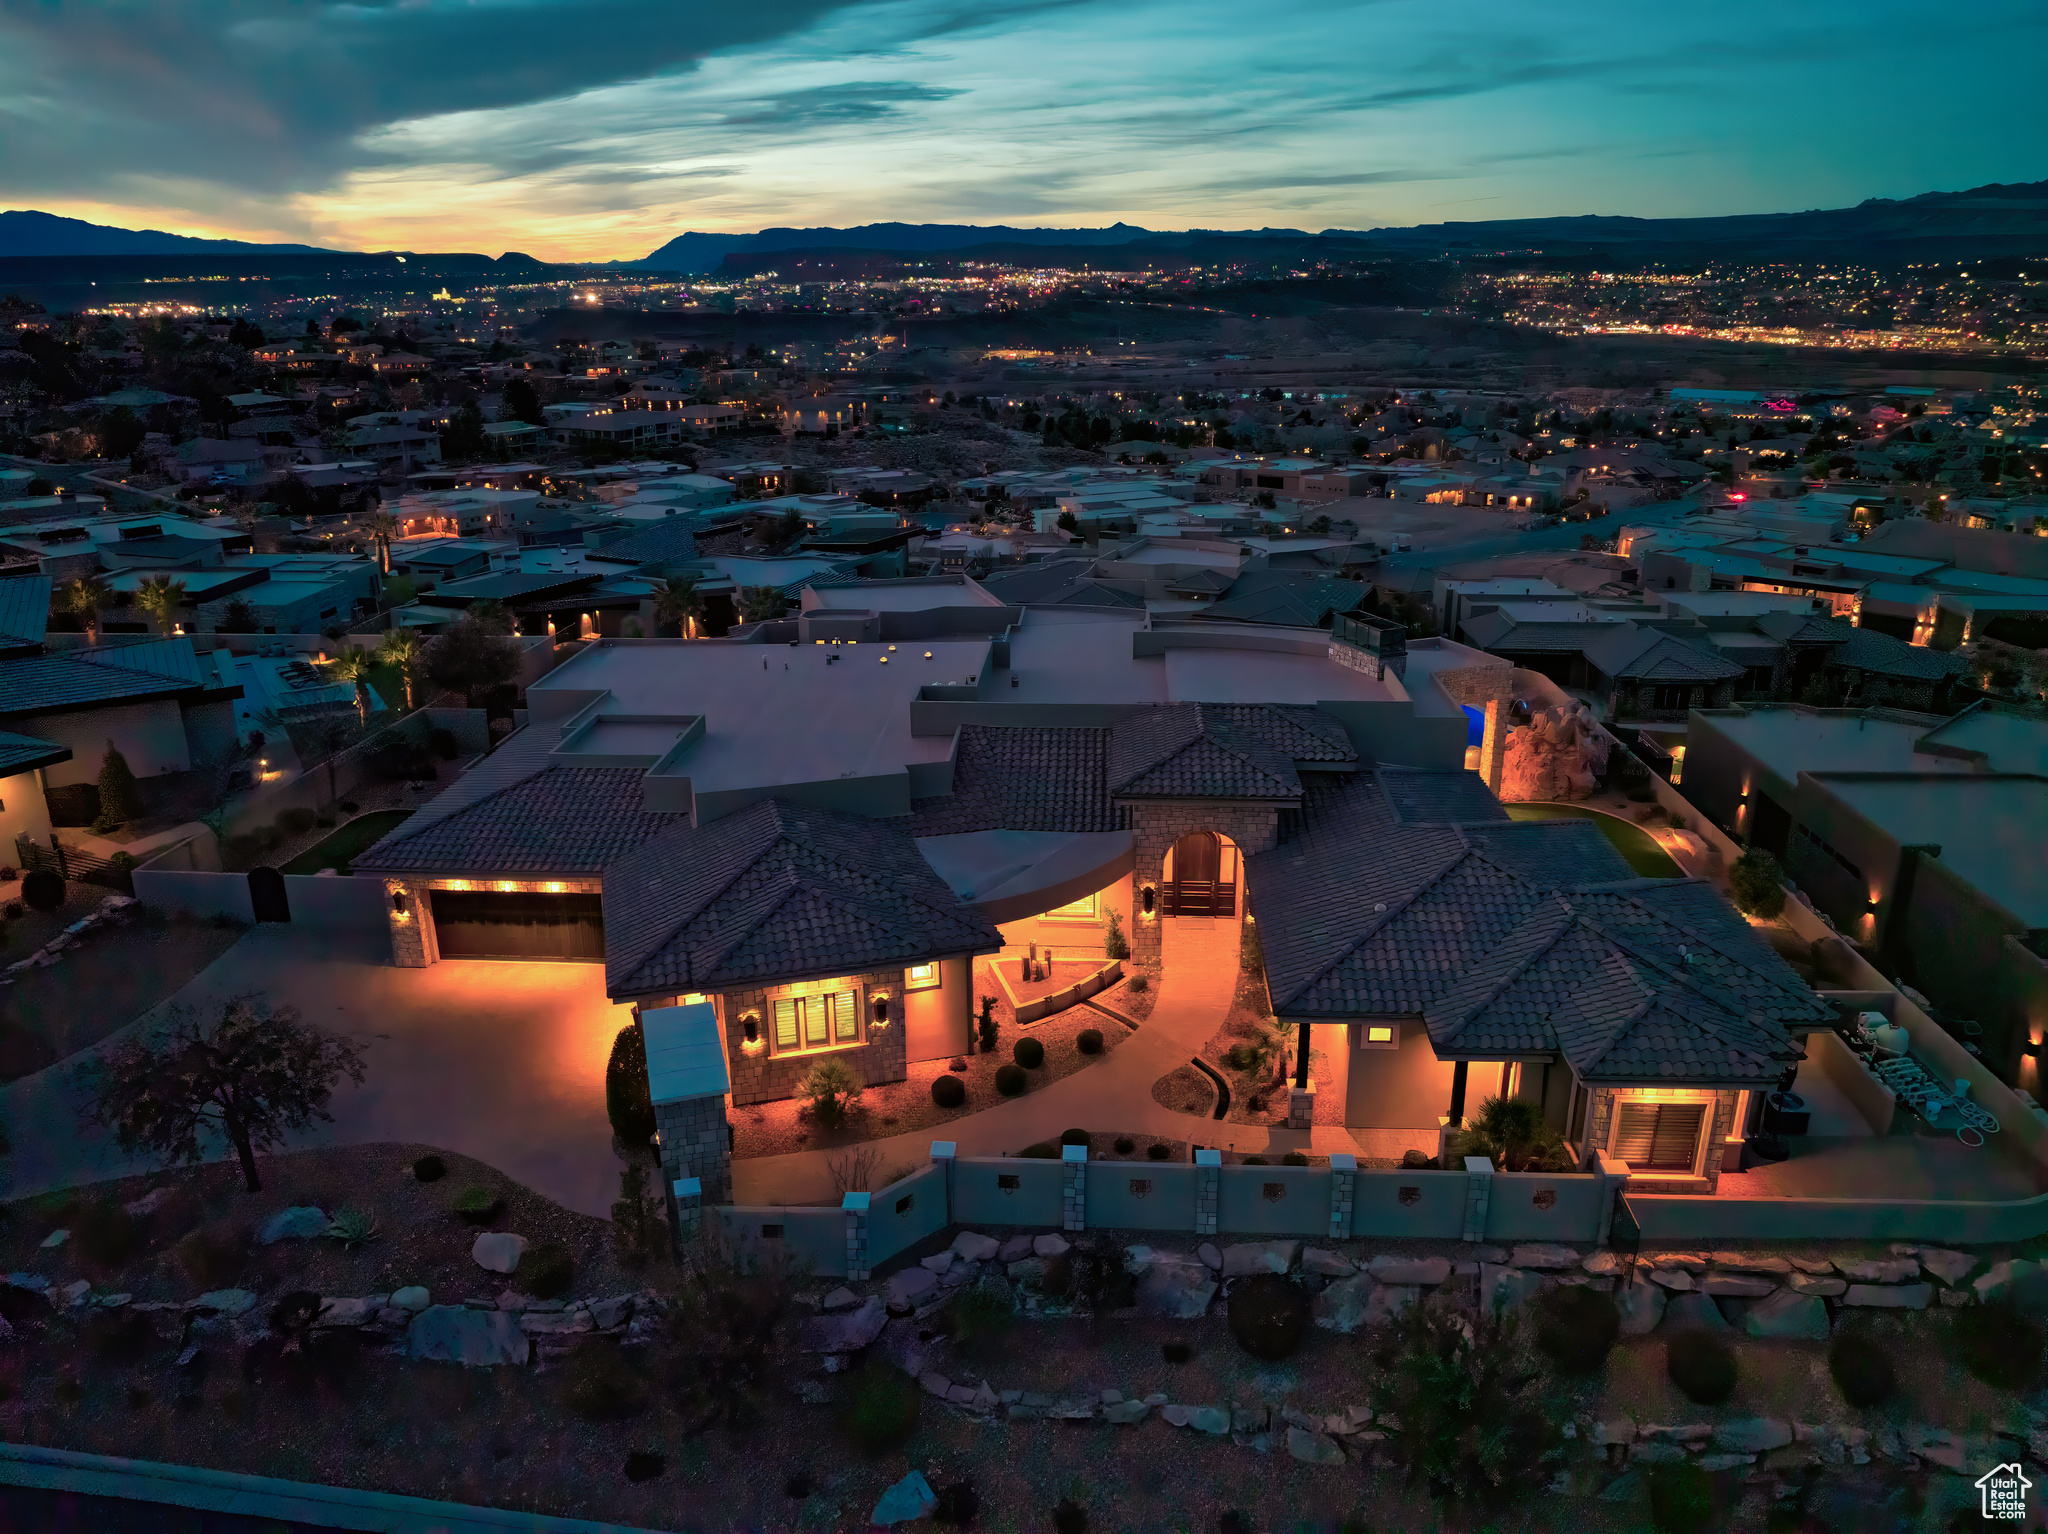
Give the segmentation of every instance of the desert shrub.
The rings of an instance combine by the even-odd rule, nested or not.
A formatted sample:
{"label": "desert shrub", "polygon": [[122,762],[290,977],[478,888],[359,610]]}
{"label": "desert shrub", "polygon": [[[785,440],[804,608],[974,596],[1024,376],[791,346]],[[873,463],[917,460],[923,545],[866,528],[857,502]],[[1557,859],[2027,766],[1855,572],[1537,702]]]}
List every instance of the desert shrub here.
{"label": "desert shrub", "polygon": [[1060,1501],[1053,1509],[1052,1521],[1055,1534],[1087,1534],[1089,1523],[1086,1509],[1068,1497]]}
{"label": "desert shrub", "polygon": [[998,1068],[995,1077],[995,1084],[1000,1094],[1006,1097],[1015,1097],[1023,1094],[1028,1086],[1028,1078],[1023,1068],[1016,1064],[1006,1064]]}
{"label": "desert shrub", "polygon": [[591,1422],[620,1421],[635,1415],[647,1404],[647,1384],[619,1346],[609,1342],[587,1343],[572,1353],[566,1367],[563,1394],[564,1405],[573,1415]]}
{"label": "desert shrub", "polygon": [[435,1154],[427,1154],[416,1159],[412,1164],[412,1172],[418,1182],[431,1184],[445,1176],[447,1168],[443,1158]]}
{"label": "desert shrub", "polygon": [[379,1223],[370,1212],[354,1207],[344,1207],[331,1219],[326,1231],[328,1236],[338,1241],[349,1250],[376,1240],[379,1234]]}
{"label": "desert shrub", "polygon": [[72,1242],[89,1262],[101,1268],[117,1268],[137,1248],[139,1233],[135,1220],[119,1205],[110,1201],[98,1201],[89,1205],[75,1217],[72,1226]]}
{"label": "desert shrub", "polygon": [[4,908],[4,917],[9,920],[18,920],[26,914],[27,907],[24,902],[18,899],[11,899],[6,902]]}
{"label": "desert shrub", "polygon": [[1008,1294],[997,1288],[975,1285],[960,1295],[950,1309],[949,1326],[955,1344],[964,1348],[998,1339],[1008,1332],[1015,1320],[1015,1305]]}
{"label": "desert shrub", "polygon": [[519,1281],[526,1292],[539,1299],[552,1299],[565,1294],[571,1287],[574,1277],[574,1259],[569,1249],[561,1243],[549,1242],[532,1249],[523,1255],[518,1265]]}
{"label": "desert shrub", "polygon": [[215,1225],[202,1227],[189,1233],[176,1244],[174,1251],[177,1261],[195,1286],[204,1291],[229,1287],[242,1271],[249,1243],[247,1232],[239,1227]]}
{"label": "desert shrub", "polygon": [[292,806],[282,811],[276,818],[277,827],[286,837],[302,835],[314,828],[317,818],[314,810],[305,806]]}
{"label": "desert shrub", "polygon": [[1060,1137],[1060,1144],[1064,1146],[1072,1145],[1077,1146],[1089,1146],[1091,1142],[1090,1132],[1085,1129],[1076,1127],[1063,1131]]}
{"label": "desert shrub", "polygon": [[878,1455],[908,1437],[918,1424],[920,1391],[918,1385],[887,1365],[871,1361],[856,1375],[841,1421],[846,1434],[865,1452]]}
{"label": "desert shrub", "polygon": [[979,1497],[971,1482],[958,1481],[936,1489],[936,1502],[931,1516],[935,1524],[963,1527],[971,1525],[976,1521],[979,1509]]}
{"label": "desert shrub", "polygon": [[1570,1166],[1560,1131],[1544,1119],[1540,1105],[1521,1099],[1495,1095],[1485,1099],[1469,1128],[1455,1138],[1450,1150],[1455,1157],[1482,1156],[1494,1161],[1497,1169],[1508,1171],[1561,1171]]}
{"label": "desert shrub", "polygon": [[34,910],[45,912],[55,910],[63,904],[66,892],[65,880],[51,869],[35,869],[24,876],[21,885],[21,898]]}
{"label": "desert shrub", "polygon": [[1309,1157],[1304,1153],[1297,1151],[1289,1151],[1282,1156],[1282,1164],[1288,1166],[1306,1166],[1310,1164]]}
{"label": "desert shrub", "polygon": [[1018,1065],[1027,1069],[1036,1069],[1043,1065],[1045,1053],[1043,1042],[1034,1036],[1017,1039],[1013,1045],[1013,1059]]}
{"label": "desert shrub", "polygon": [[1619,1309],[1610,1295],[1585,1285],[1563,1285],[1541,1294],[1535,1307],[1535,1341],[1538,1349],[1564,1373],[1587,1374],[1599,1370],[1619,1334],[1620,1318]]}
{"label": "desert shrub", "polygon": [[1113,1148],[1118,1155],[1129,1156],[1135,1152],[1135,1142],[1130,1136],[1117,1136],[1113,1142]]}
{"label": "desert shrub", "polygon": [[606,1111],[614,1132],[626,1147],[635,1148],[646,1147],[657,1130],[647,1071],[644,1036],[637,1018],[619,1031],[612,1046],[605,1077]]}
{"label": "desert shrub", "polygon": [[1895,1371],[1889,1353],[1864,1333],[1842,1332],[1835,1338],[1828,1355],[1830,1372],[1845,1401],[1852,1406],[1862,1409],[1878,1405],[1891,1395],[1896,1385]]}
{"label": "desert shrub", "polygon": [[1128,990],[1134,994],[1143,994],[1149,990],[1150,981],[1149,976],[1142,972],[1131,975],[1128,981]]}
{"label": "desert shrub", "polygon": [[666,1461],[662,1455],[645,1451],[632,1451],[626,1456],[622,1472],[630,1483],[639,1484],[657,1478],[665,1471]]}
{"label": "desert shrub", "polygon": [[1543,1468],[1563,1439],[1534,1393],[1523,1391],[1527,1376],[1515,1342],[1516,1318],[1487,1315],[1468,1320],[1449,1298],[1439,1296],[1410,1307],[1394,1320],[1390,1341],[1373,1359],[1379,1370],[1371,1390],[1371,1403],[1413,1476],[1439,1498],[1498,1502],[1547,1479]]}
{"label": "desert shrub", "polygon": [[829,1129],[844,1124],[859,1102],[864,1084],[845,1061],[834,1056],[829,1056],[816,1062],[798,1085],[798,1094],[807,1100],[808,1110],[818,1124]]}
{"label": "desert shrub", "polygon": [[1160,1141],[1149,1145],[1147,1152],[1148,1158],[1155,1161],[1164,1161],[1170,1159],[1173,1154],[1173,1147],[1166,1142]]}
{"label": "desert shrub", "polygon": [[1168,1341],[1161,1344],[1161,1354],[1164,1361],[1170,1364],[1184,1364],[1190,1361],[1194,1355],[1194,1350],[1190,1344],[1178,1341]]}
{"label": "desert shrub", "polygon": [[1123,928],[1122,914],[1112,909],[1106,916],[1105,951],[1106,958],[1117,961],[1129,960],[1130,946]]}
{"label": "desert shrub", "polygon": [[470,1224],[483,1224],[493,1220],[503,1207],[503,1200],[497,1193],[485,1187],[473,1185],[464,1188],[457,1196],[453,1206],[456,1213]]}
{"label": "desert shrub", "polygon": [[1709,1473],[1697,1464],[1682,1462],[1652,1467],[1649,1477],[1651,1525],[1656,1534],[1700,1534],[1709,1527],[1713,1512],[1713,1488]]}
{"label": "desert shrub", "polygon": [[1075,1040],[1077,1050],[1084,1055],[1098,1055],[1104,1051],[1104,1036],[1099,1029],[1090,1028],[1080,1031]]}
{"label": "desert shrub", "polygon": [[940,1076],[932,1082],[931,1095],[935,1103],[942,1108],[957,1108],[965,1103],[967,1095],[966,1085],[959,1077],[949,1074]]}
{"label": "desert shrub", "polygon": [[1672,1337],[1667,1346],[1667,1373],[1678,1389],[1696,1404],[1715,1405],[1725,1401],[1735,1388],[1738,1372],[1735,1356],[1725,1342],[1703,1330],[1685,1330]]}
{"label": "desert shrub", "polygon": [[84,1331],[86,1344],[94,1356],[102,1362],[114,1365],[131,1365],[141,1362],[157,1345],[153,1326],[145,1315],[124,1308],[119,1310],[94,1312],[87,1320]]}
{"label": "desert shrub", "polygon": [[1265,1166],[1270,1164],[1269,1160],[1262,1155],[1252,1154],[1244,1157],[1241,1164],[1248,1166]]}
{"label": "desert shrub", "polygon": [[979,1049],[983,1054],[994,1053],[998,1040],[998,1025],[994,1015],[995,996],[980,996],[980,1011],[976,1027]]}
{"label": "desert shrub", "polygon": [[1309,1302],[1304,1292],[1277,1273],[1256,1274],[1233,1285],[1227,1303],[1227,1324],[1242,1349],[1256,1357],[1270,1361],[1288,1358],[1299,1348],[1309,1317]]}
{"label": "desert shrub", "polygon": [[1730,871],[1730,891],[1735,904],[1743,913],[1766,918],[1775,918],[1783,909],[1786,897],[1782,884],[1783,872],[1776,858],[1766,849],[1751,846],[1743,852]]}
{"label": "desert shrub", "polygon": [[2043,1328],[2009,1304],[1993,1304],[1961,1308],[1953,1313],[1951,1334],[1958,1356],[1971,1373],[1994,1387],[2015,1391],[2030,1388],[2039,1376],[2043,1355]]}
{"label": "desert shrub", "polygon": [[1057,1160],[1060,1154],[1058,1147],[1051,1142],[1038,1142],[1022,1149],[1018,1154],[1019,1158]]}

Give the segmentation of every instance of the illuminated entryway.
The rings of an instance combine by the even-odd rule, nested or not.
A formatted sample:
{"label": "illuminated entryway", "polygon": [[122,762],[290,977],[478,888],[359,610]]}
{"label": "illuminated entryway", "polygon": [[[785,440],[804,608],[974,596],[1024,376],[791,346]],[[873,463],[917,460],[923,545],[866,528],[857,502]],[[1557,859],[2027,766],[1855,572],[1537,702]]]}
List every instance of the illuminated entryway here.
{"label": "illuminated entryway", "polygon": [[1181,835],[1168,850],[1163,863],[1161,888],[1162,914],[1169,917],[1235,917],[1238,911],[1237,891],[1242,871],[1236,843],[1210,830],[1192,830]]}

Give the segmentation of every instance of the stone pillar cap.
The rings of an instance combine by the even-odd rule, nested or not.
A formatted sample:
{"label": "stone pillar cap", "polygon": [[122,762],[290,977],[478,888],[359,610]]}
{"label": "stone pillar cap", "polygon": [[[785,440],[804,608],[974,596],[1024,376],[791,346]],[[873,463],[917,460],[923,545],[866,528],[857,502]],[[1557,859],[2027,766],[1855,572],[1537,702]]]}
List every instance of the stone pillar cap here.
{"label": "stone pillar cap", "polygon": [[933,1160],[941,1160],[956,1159],[957,1151],[957,1142],[951,1141],[934,1141],[931,1146],[930,1155]]}
{"label": "stone pillar cap", "polygon": [[848,1191],[843,1195],[841,1208],[845,1211],[867,1212],[871,1205],[871,1194],[863,1191]]}
{"label": "stone pillar cap", "polygon": [[1357,1171],[1357,1159],[1355,1154],[1338,1152],[1331,1155],[1329,1161],[1330,1166],[1333,1171],[1342,1171],[1353,1172]]}
{"label": "stone pillar cap", "polygon": [[1195,1153],[1195,1165],[1202,1167],[1218,1167],[1222,1166],[1221,1152],[1217,1149],[1198,1149]]}
{"label": "stone pillar cap", "polygon": [[1088,1147],[1081,1145],[1062,1145],[1062,1163],[1085,1163],[1088,1159]]}
{"label": "stone pillar cap", "polygon": [[1477,1174],[1492,1175],[1496,1170],[1490,1158],[1482,1156],[1466,1156],[1464,1160],[1465,1168],[1468,1174]]}
{"label": "stone pillar cap", "polygon": [[677,1178],[672,1185],[673,1195],[678,1198],[699,1197],[702,1192],[701,1179],[694,1177]]}

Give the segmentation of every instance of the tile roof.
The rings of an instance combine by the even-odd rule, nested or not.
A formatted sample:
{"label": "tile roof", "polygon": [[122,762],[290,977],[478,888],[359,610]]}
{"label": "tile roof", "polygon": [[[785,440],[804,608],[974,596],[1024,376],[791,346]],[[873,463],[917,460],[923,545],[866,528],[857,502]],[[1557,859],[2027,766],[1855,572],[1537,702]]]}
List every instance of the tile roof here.
{"label": "tile roof", "polygon": [[1829,663],[1888,677],[1935,681],[1961,673],[1966,663],[1956,654],[1913,645],[1872,629],[1840,624],[1846,631],[1843,642],[1833,653]]}
{"label": "tile roof", "polygon": [[1248,727],[1224,711],[1203,704],[1178,703],[1143,710],[1121,720],[1112,728],[1107,787],[1117,797],[1219,798],[1296,800],[1302,789],[1291,756],[1266,740],[1274,731]]}
{"label": "tile roof", "polygon": [[963,905],[923,859],[904,821],[882,822],[768,799],[702,827],[677,826],[618,859],[604,871],[608,991],[615,996],[721,989],[923,961],[950,954],[996,951],[1003,941],[996,929]]}
{"label": "tile roof", "polygon": [[966,726],[961,729],[950,795],[916,801],[912,807],[912,835],[923,837],[1001,829],[1027,831],[1098,832],[1117,829],[1116,814],[1105,787],[1111,733],[1107,728]]}
{"label": "tile roof", "polygon": [[1582,647],[1588,661],[1607,676],[1638,682],[1707,682],[1737,679],[1744,675],[1744,668],[1720,655],[1706,640],[1702,630],[1699,643],[1666,631],[1640,628],[1629,624],[1605,626],[1609,632]]}
{"label": "tile roof", "polygon": [[1492,1058],[1561,1054],[1586,1081],[1745,1084],[1773,1080],[1796,1054],[1786,1025],[1824,1023],[1831,1011],[1712,889],[1694,880],[1639,880],[1590,821],[1510,823],[1468,773],[1386,770],[1320,781],[1306,794],[1298,826],[1276,849],[1247,859],[1247,883],[1258,915],[1268,984],[1276,1012],[1295,1019],[1421,1016],[1440,1058]]}
{"label": "tile roof", "polygon": [[586,558],[632,565],[671,564],[699,558],[697,541],[685,517],[664,519],[618,539],[584,550]]}
{"label": "tile roof", "polygon": [[0,661],[0,717],[26,717],[94,704],[174,697],[205,687],[208,679],[187,636],[132,645],[110,645],[53,652]]}
{"label": "tile roof", "polygon": [[1630,628],[1623,622],[1519,622],[1496,610],[1462,622],[1462,630],[1468,643],[1493,652],[1557,654],[1579,653]]}
{"label": "tile roof", "polygon": [[1199,610],[1192,616],[1231,621],[1245,621],[1299,627],[1322,626],[1331,614],[1349,612],[1362,602],[1368,589],[1362,584],[1333,578],[1309,576],[1293,572],[1267,570],[1238,577],[1224,598]]}
{"label": "tile roof", "polygon": [[0,644],[41,643],[45,637],[49,613],[52,582],[48,576],[32,575],[0,580]]}
{"label": "tile roof", "polygon": [[72,748],[54,742],[11,732],[0,731],[0,777],[10,776],[36,768],[59,764],[72,758]]}

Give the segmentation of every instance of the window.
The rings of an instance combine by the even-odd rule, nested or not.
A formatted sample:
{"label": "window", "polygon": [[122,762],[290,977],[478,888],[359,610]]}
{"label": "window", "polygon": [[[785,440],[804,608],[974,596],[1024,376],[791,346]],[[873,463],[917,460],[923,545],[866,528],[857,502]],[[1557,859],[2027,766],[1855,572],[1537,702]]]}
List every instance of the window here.
{"label": "window", "polygon": [[1047,919],[1060,920],[1094,920],[1097,915],[1097,895],[1092,893],[1066,905],[1056,908],[1045,913]]}
{"label": "window", "polygon": [[771,1003],[774,1047],[777,1054],[819,1049],[860,1042],[858,997],[853,991],[776,999]]}
{"label": "window", "polygon": [[1634,1169],[1693,1172],[1706,1107],[1704,1103],[1650,1103],[1628,1102],[1621,1104],[1614,1139],[1614,1155]]}
{"label": "window", "polygon": [[905,985],[907,990],[916,990],[940,987],[942,980],[939,964],[935,962],[913,965],[907,968]]}
{"label": "window", "polygon": [[906,1195],[895,1201],[895,1213],[900,1215],[909,1213],[914,1206],[914,1195]]}
{"label": "window", "polygon": [[1365,1024],[1357,1028],[1356,1047],[1360,1049],[1372,1049],[1395,1050],[1399,1048],[1399,1029],[1393,1024]]}

